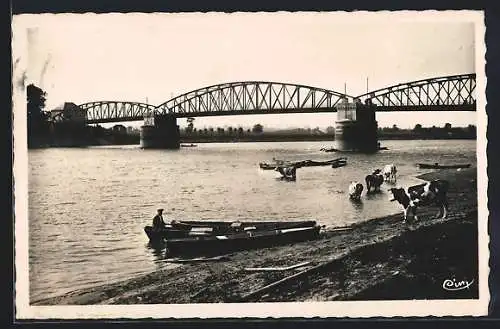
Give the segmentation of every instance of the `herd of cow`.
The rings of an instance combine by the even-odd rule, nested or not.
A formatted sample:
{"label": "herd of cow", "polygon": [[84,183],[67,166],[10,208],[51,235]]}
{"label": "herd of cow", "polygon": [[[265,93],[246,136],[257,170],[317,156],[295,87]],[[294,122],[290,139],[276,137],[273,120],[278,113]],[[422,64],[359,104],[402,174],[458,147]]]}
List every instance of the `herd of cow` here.
{"label": "herd of cow", "polygon": [[[408,222],[411,216],[414,221],[418,220],[417,213],[417,207],[434,205],[439,207],[439,211],[436,217],[446,218],[448,210],[447,192],[449,187],[448,181],[444,180],[433,180],[422,184],[410,187],[406,189],[393,187],[387,190],[390,192],[390,201],[396,201],[402,206],[404,214],[404,221]],[[384,182],[395,184],[397,179],[397,167],[393,164],[385,165],[383,170],[377,169],[365,177],[366,189],[366,193],[377,192]],[[362,183],[356,181],[352,181],[349,186],[349,198],[354,201],[360,201],[364,187]]]}

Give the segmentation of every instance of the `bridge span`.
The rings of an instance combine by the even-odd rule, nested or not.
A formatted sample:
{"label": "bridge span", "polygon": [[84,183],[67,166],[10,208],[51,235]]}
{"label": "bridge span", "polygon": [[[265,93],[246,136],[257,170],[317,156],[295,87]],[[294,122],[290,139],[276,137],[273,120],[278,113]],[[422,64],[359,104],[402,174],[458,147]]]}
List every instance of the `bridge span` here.
{"label": "bridge span", "polygon": [[77,105],[82,109],[86,110],[88,124],[113,122],[134,121],[141,121],[146,116],[154,113],[162,115],[169,114],[177,118],[211,116],[263,114],[302,113],[336,112],[336,106],[345,98],[350,102],[358,99],[363,102],[370,101],[376,106],[376,111],[390,112],[409,111],[476,111],[476,74],[464,74],[426,79],[399,84],[373,91],[355,97],[338,92],[321,88],[291,83],[256,81],[234,82],[219,84],[198,89],[175,97],[157,106],[143,103],[118,101],[97,101]]}

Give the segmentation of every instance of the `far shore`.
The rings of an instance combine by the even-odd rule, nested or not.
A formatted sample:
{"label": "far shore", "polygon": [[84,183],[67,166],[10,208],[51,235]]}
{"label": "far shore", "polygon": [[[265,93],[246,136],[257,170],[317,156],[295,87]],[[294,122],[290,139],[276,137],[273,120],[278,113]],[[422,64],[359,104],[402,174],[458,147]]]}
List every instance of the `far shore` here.
{"label": "far shore", "polygon": [[[426,173],[417,177],[424,180],[445,179],[450,181],[450,213],[447,219],[433,219],[437,208],[421,208],[419,222],[409,224],[402,222],[402,213],[363,221],[352,225],[345,230],[328,230],[317,240],[284,246],[234,253],[219,261],[188,264],[171,269],[164,269],[119,282],[71,292],[61,296],[35,301],[31,305],[157,304],[184,303],[320,301],[344,300],[453,299],[459,298],[472,299],[478,298],[477,178],[476,167],[464,170],[444,170]],[[277,272],[246,272],[245,267],[285,267],[308,261],[308,266],[324,264],[321,269],[290,280],[274,288],[259,292],[260,288],[299,272],[304,269],[293,269]],[[443,281],[452,278],[474,280],[475,284],[468,289],[450,291],[443,289]]]}
{"label": "far shore", "polygon": [[[198,144],[221,143],[248,143],[271,142],[324,142],[327,148],[333,145],[335,141],[332,135],[328,138],[322,135],[316,136],[291,136],[279,138],[272,136],[256,138],[236,138],[227,136],[223,138],[191,138],[181,137],[180,144]],[[57,148],[70,148],[68,147],[82,148],[96,146],[133,145],[140,145],[139,137],[134,139],[128,138],[122,141],[118,139],[111,141],[103,139],[90,143],[84,143],[80,142],[76,143],[66,141],[53,144],[46,144],[36,145],[29,148],[30,149]],[[420,138],[398,137],[379,137],[378,140],[383,148],[384,146],[384,141],[395,140],[399,140],[403,141],[408,140],[477,140],[473,138]],[[331,145],[327,143],[332,143]]]}

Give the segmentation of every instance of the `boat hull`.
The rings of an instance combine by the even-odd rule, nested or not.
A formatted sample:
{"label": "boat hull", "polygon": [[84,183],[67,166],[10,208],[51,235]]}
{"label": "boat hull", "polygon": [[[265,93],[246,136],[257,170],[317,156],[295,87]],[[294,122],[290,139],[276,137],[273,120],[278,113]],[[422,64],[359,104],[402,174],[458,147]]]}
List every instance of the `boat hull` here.
{"label": "boat hull", "polygon": [[340,162],[332,164],[332,168],[337,168],[341,167],[346,166],[347,162],[343,161],[345,162]]}
{"label": "boat hull", "polygon": [[160,242],[171,239],[180,238],[185,238],[195,236],[209,236],[240,233],[246,230],[261,231],[266,231],[284,229],[289,229],[305,227],[313,227],[316,225],[316,221],[310,220],[305,221],[283,222],[270,221],[254,222],[242,222],[204,221],[181,221],[172,223],[162,231],[154,231],[150,225],[143,228],[145,232],[151,242]]}
{"label": "boat hull", "polygon": [[310,227],[306,227],[293,229],[262,231],[241,233],[230,235],[203,237],[193,237],[177,239],[171,239],[166,241],[167,253],[170,255],[186,256],[203,255],[211,255],[224,254],[238,251],[258,249],[307,241],[319,238],[320,226],[316,226]]}
{"label": "boat hull", "polygon": [[463,164],[449,165],[429,164],[428,164],[421,163],[417,164],[420,169],[465,169],[470,167],[472,165],[470,164]]}
{"label": "boat hull", "polygon": [[259,163],[259,167],[264,170],[272,170],[278,168],[276,167],[281,167],[294,166],[299,168],[302,167],[326,166],[333,165],[339,163],[343,163],[348,160],[346,159],[348,158],[342,157],[334,159],[325,161],[306,160],[293,162],[288,162],[277,164],[263,163]]}

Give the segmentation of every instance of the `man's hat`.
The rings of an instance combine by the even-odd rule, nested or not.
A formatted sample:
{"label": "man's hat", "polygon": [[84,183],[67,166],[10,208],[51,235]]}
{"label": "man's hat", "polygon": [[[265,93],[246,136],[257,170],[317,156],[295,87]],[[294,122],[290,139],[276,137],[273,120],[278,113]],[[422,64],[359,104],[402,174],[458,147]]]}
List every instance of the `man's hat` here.
{"label": "man's hat", "polygon": [[163,212],[164,209],[162,208],[157,209],[158,212]]}

